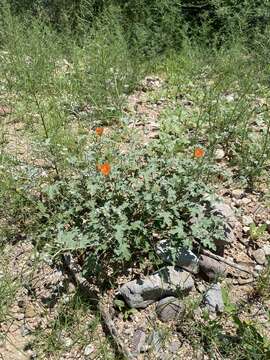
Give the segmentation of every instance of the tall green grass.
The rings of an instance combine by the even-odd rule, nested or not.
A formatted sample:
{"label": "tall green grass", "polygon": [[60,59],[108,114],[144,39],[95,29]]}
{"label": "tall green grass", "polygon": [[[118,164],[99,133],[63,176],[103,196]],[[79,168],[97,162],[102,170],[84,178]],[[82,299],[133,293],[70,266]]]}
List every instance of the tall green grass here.
{"label": "tall green grass", "polygon": [[[174,136],[166,137],[166,129],[162,135],[169,146],[180,141],[184,134],[189,146],[200,144],[207,147],[210,162],[214,159],[215,150],[222,144],[231,162],[237,169],[236,175],[251,185],[267,169],[269,154],[269,113],[267,108],[254,106],[253,102],[263,98],[268,99],[269,73],[269,28],[264,21],[261,27],[255,26],[259,17],[267,18],[263,11],[268,3],[248,2],[241,8],[236,1],[180,2],[172,0],[156,1],[104,1],[98,3],[94,1],[80,1],[75,9],[74,2],[62,2],[4,1],[0,11],[1,91],[3,103],[14,109],[10,120],[24,123],[23,131],[31,143],[31,154],[25,154],[24,160],[6,152],[5,143],[5,126],[2,122],[1,169],[1,202],[8,205],[9,211],[3,211],[3,218],[9,217],[16,231],[16,222],[24,223],[35,200],[28,197],[32,181],[37,189],[44,183],[52,182],[71,170],[85,156],[84,151],[87,146],[89,129],[103,125],[122,124],[123,110],[126,98],[146,72],[164,73],[168,81],[168,95],[189,94],[200,111],[185,114],[176,107],[176,122],[167,117],[165,127],[173,128]],[[259,114],[263,130],[253,137],[252,127],[256,110]],[[40,177],[37,162],[49,168],[45,177]],[[225,94],[233,94],[236,100],[228,104]],[[233,18],[238,17],[240,21],[230,20],[229,14],[238,9]],[[226,38],[219,36],[223,27],[227,27]],[[20,203],[26,205],[23,213],[18,210]],[[69,21],[76,14],[76,24]],[[27,156],[31,158],[31,169],[28,162]],[[62,13],[61,18],[51,16]],[[59,11],[53,12],[57,5]]]}

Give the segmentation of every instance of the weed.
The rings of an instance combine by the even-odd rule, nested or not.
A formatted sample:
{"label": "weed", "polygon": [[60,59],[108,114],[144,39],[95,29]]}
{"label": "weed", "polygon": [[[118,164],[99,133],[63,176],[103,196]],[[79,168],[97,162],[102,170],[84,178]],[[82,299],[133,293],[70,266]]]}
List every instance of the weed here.
{"label": "weed", "polygon": [[11,314],[10,313],[10,308],[14,301],[14,298],[16,294],[18,289],[18,285],[11,275],[8,272],[4,266],[4,263],[6,263],[6,260],[1,256],[2,257],[1,262],[2,265],[0,271],[0,291],[1,295],[0,302],[0,324],[6,321],[10,318]]}
{"label": "weed", "polygon": [[270,262],[268,258],[268,263],[266,267],[257,280],[256,285],[254,290],[255,294],[259,295],[263,300],[268,300],[270,297]]}

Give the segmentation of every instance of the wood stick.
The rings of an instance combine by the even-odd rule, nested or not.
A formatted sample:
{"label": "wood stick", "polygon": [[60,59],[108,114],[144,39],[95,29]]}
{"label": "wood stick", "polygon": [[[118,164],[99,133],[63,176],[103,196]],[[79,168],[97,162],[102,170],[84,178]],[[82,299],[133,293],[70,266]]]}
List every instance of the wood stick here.
{"label": "wood stick", "polygon": [[239,265],[235,263],[234,262],[224,258],[218,255],[212,253],[208,251],[203,249],[202,252],[203,254],[212,258],[218,261],[220,261],[240,271],[245,272],[254,276],[255,275],[253,271]]}
{"label": "wood stick", "polygon": [[78,287],[82,289],[86,292],[93,303],[95,304],[101,315],[102,320],[109,332],[115,343],[117,347],[118,352],[124,356],[128,360],[135,360],[136,358],[128,349],[125,345],[123,340],[115,326],[110,313],[103,304],[98,293],[92,289],[88,281],[83,277],[79,271],[79,266],[74,261],[74,259],[71,260],[71,255],[69,254],[67,255],[63,255],[62,258],[65,267],[71,276],[73,281]]}

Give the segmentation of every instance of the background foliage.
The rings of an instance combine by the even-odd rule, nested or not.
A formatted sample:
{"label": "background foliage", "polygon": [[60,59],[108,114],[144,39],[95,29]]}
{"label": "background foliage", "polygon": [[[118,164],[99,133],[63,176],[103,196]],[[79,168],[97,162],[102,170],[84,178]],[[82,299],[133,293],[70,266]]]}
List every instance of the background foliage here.
{"label": "background foliage", "polygon": [[119,23],[125,30],[126,40],[129,46],[138,48],[146,54],[159,53],[168,49],[178,49],[182,46],[183,34],[195,35],[203,41],[210,42],[219,42],[232,37],[243,35],[251,40],[257,32],[264,32],[269,25],[270,7],[268,0],[245,0],[241,1],[235,0],[147,0],[80,0],[76,1],[68,0],[60,0],[56,1],[48,0],[5,0],[10,6],[13,14],[26,15],[34,15],[46,20],[60,31],[68,29],[76,31],[81,35],[85,28],[90,28],[113,7],[117,9]]}

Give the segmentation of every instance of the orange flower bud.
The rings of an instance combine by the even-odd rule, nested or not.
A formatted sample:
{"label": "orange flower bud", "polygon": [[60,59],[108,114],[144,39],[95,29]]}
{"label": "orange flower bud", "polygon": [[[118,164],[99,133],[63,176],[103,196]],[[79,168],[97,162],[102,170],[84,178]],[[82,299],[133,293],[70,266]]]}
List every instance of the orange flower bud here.
{"label": "orange flower bud", "polygon": [[97,165],[97,169],[105,176],[108,176],[110,174],[111,170],[111,165],[107,162],[100,165]]}
{"label": "orange flower bud", "polygon": [[195,158],[200,158],[204,156],[205,155],[205,151],[201,148],[195,148],[194,155]]}
{"label": "orange flower bud", "polygon": [[104,132],[104,128],[100,127],[97,127],[95,130],[96,135],[98,136],[102,136],[103,132]]}

